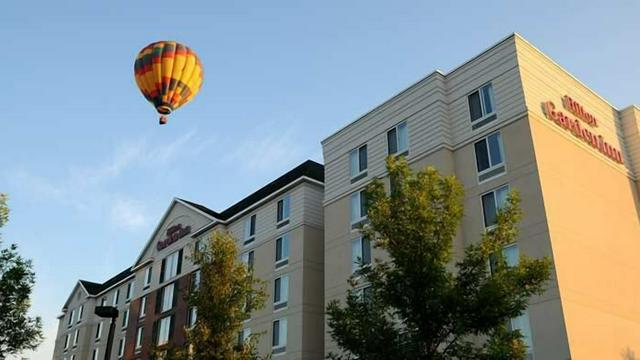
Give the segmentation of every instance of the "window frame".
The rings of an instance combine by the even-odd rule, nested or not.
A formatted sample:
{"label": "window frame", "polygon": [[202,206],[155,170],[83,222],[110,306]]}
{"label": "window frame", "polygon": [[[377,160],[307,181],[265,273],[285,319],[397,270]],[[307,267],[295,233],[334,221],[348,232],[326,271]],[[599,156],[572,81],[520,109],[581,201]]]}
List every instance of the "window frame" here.
{"label": "window frame", "polygon": [[[286,225],[289,223],[291,214],[291,194],[286,194],[279,199],[276,204],[276,225],[278,228]],[[282,216],[280,213],[280,205],[282,202]]]}
{"label": "window frame", "polygon": [[99,342],[101,340],[103,327],[103,321],[100,321],[97,326],[96,331],[97,329],[95,336],[95,342]]}
{"label": "window frame", "polygon": [[257,224],[257,218],[256,214],[252,214],[252,215],[245,219],[244,224],[243,245],[246,246],[254,242],[255,241]]}
{"label": "window frame", "polygon": [[[161,297],[160,310],[160,314],[162,314],[171,310],[174,306],[174,299],[176,294],[175,293],[176,289],[175,282],[168,284],[161,288],[161,294],[160,299]],[[170,298],[167,298],[166,294],[167,288],[171,288],[171,294]],[[167,304],[168,303],[170,304],[168,308],[164,308]]]}
{"label": "window frame", "polygon": [[[278,237],[275,242],[275,269],[280,269],[288,265],[290,253],[290,237],[288,233],[285,233]],[[280,243],[280,253],[281,257],[282,258],[278,259],[278,243]],[[286,256],[284,256],[285,250],[286,248]]]}
{"label": "window frame", "polygon": [[142,351],[141,350],[143,345],[144,339],[144,327],[139,325],[136,329],[135,342],[135,346],[134,348],[136,352]]}
{"label": "window frame", "polygon": [[[274,279],[273,305],[275,311],[284,309],[288,307],[289,293],[289,283],[290,283],[288,274],[284,274]],[[276,298],[279,297],[279,299]]]}
{"label": "window frame", "polygon": [[192,329],[195,325],[197,321],[197,307],[195,306],[189,306],[187,312],[187,327],[188,329]]}
{"label": "window frame", "polygon": [[[286,351],[288,332],[288,324],[286,316],[285,318],[281,318],[277,319],[272,322],[272,352],[275,356],[275,354],[281,354]],[[277,337],[278,341],[277,345],[275,342],[276,338],[276,334],[275,330],[276,326],[276,322],[278,325],[278,335]]]}
{"label": "window frame", "polygon": [[150,287],[152,278],[152,270],[153,266],[151,265],[145,269],[143,284],[143,289],[147,289]]}
{"label": "window frame", "polygon": [[[161,346],[165,345],[170,342],[171,334],[171,329],[173,316],[169,315],[161,318],[158,321],[156,345]],[[163,339],[163,331],[164,329],[163,324],[167,325],[166,326],[166,339]],[[160,342],[163,341],[165,342]]]}
{"label": "window frame", "polygon": [[[349,201],[350,205],[350,222],[352,229],[356,228],[358,224],[365,222],[368,218],[367,211],[366,202],[365,189],[359,189],[350,194]],[[358,210],[360,217],[356,219],[352,219],[353,211],[353,207],[354,203],[353,198],[357,195],[358,201]],[[364,216],[362,213],[363,207],[365,211]],[[365,201],[365,203],[363,206],[363,201]]]}
{"label": "window frame", "polygon": [[123,358],[124,356],[125,349],[126,345],[126,337],[122,337],[121,339],[120,337],[118,348],[118,353],[117,355],[119,359]]}
{"label": "window frame", "polygon": [[[507,168],[505,152],[503,139],[501,131],[495,131],[473,142],[473,149],[476,171],[479,181],[479,185],[492,179],[494,179],[507,173]],[[478,153],[475,145],[483,141],[485,142],[485,147],[487,151],[487,156],[489,163],[489,167],[481,171],[478,165]],[[491,152],[489,142],[489,138],[494,135],[498,135],[498,139],[501,162],[496,164],[492,164],[491,156]],[[484,178],[482,177],[502,167],[503,167],[503,171],[494,175]]]}
{"label": "window frame", "polygon": [[[403,120],[387,130],[385,133],[386,137],[387,149],[387,156],[401,156],[409,154],[410,149],[409,134],[408,124],[407,120]],[[402,149],[400,147],[400,130],[401,126],[405,128],[406,136],[406,148]],[[390,132],[395,131],[396,150],[395,152],[391,152],[389,140]]]}
{"label": "window frame", "polygon": [[80,323],[82,320],[84,309],[84,304],[78,308],[78,314],[77,318],[76,323]]}
{"label": "window frame", "polygon": [[[351,240],[351,254],[352,270],[352,274],[357,274],[364,268],[371,266],[372,256],[372,250],[371,241],[367,239],[363,236],[360,236],[356,238]],[[358,263],[355,261],[353,251],[355,242],[359,242],[359,248],[361,255],[361,259],[364,260],[365,249],[364,245],[365,241],[369,244],[369,258],[367,264],[362,261]]]}
{"label": "window frame", "polygon": [[[351,182],[352,183],[359,181],[367,176],[368,168],[368,147],[367,143],[365,143],[351,150],[348,155],[349,163],[349,171]],[[362,170],[362,160],[361,153],[364,148],[364,167]],[[354,160],[358,170],[354,173]]]}
{"label": "window frame", "polygon": [[121,325],[122,330],[124,330],[128,327],[129,321],[130,310],[131,309],[127,308],[122,312],[123,316]]}
{"label": "window frame", "polygon": [[119,302],[120,289],[118,287],[115,291],[114,296],[112,303],[113,308],[114,307],[118,307],[117,306]]}
{"label": "window frame", "polygon": [[252,271],[254,267],[255,261],[255,252],[254,250],[250,250],[241,254],[241,260],[248,268],[248,269]]}
{"label": "window frame", "polygon": [[494,229],[498,224],[487,225],[487,221],[485,213],[484,200],[483,202],[484,197],[490,194],[493,194],[493,201],[495,208],[496,216],[501,208],[498,203],[498,198],[497,193],[498,191],[506,188],[507,196],[510,190],[510,183],[505,183],[481,194],[479,198],[480,198],[480,202],[483,224],[485,230],[488,231]]}
{"label": "window frame", "polygon": [[78,328],[76,328],[74,332],[72,347],[75,348],[78,346],[79,338],[79,333],[80,329]]}
{"label": "window frame", "polygon": [[145,295],[141,297],[139,311],[139,319],[142,319],[146,317],[147,305],[147,299],[148,295]]}
{"label": "window frame", "polygon": [[[481,85],[470,92],[466,95],[467,103],[467,110],[468,108],[470,122],[473,130],[477,129],[495,120],[497,114],[495,96],[495,89],[491,81]],[[480,108],[481,116],[475,119],[472,119],[471,104],[470,106],[469,97],[476,93],[477,93],[480,101]],[[485,98],[483,92],[483,90],[488,87],[491,89],[489,95],[492,111],[487,113],[486,109],[487,105],[485,102]]]}
{"label": "window frame", "polygon": [[125,300],[127,301],[125,302],[130,302],[133,296],[134,290],[134,286],[135,282],[134,281],[130,281],[127,285],[126,296]]}

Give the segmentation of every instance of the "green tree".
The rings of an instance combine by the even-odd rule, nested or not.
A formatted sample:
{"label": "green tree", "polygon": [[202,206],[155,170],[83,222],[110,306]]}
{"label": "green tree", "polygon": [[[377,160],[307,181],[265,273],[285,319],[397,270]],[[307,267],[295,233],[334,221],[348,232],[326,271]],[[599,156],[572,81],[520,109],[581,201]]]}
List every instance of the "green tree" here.
{"label": "green tree", "polygon": [[[521,213],[518,193],[512,192],[497,217],[497,227],[484,233],[480,241],[466,247],[463,258],[454,262],[452,247],[463,212],[463,187],[455,177],[444,177],[431,167],[413,174],[405,160],[390,157],[387,162],[391,192],[387,193],[381,180],[375,180],[366,188],[369,224],[362,227],[362,234],[389,255],[389,261],[377,260],[350,279],[351,286],[344,306],[337,300],[330,302],[327,309],[330,334],[341,350],[340,354],[329,354],[334,359],[525,359],[526,348],[519,332],[506,329],[509,319],[519,316],[526,308],[529,297],[544,292],[544,284],[550,278],[550,259],[532,259],[522,255],[517,266],[509,266],[501,250],[516,241]],[[370,284],[365,292],[353,290],[355,285]]]}
{"label": "green tree", "polygon": [[212,360],[241,360],[260,359],[256,348],[261,333],[251,334],[245,343],[239,343],[238,333],[243,329],[243,322],[250,317],[251,310],[256,310],[263,307],[266,299],[265,282],[254,277],[252,269],[238,260],[237,241],[229,232],[216,232],[192,254],[192,261],[200,267],[200,281],[192,286],[188,296],[188,305],[197,307],[197,320],[194,327],[187,330],[187,342],[183,348],[159,349],[155,353],[165,360],[175,359]]}
{"label": "green tree", "polygon": [[[35,350],[42,340],[42,326],[40,317],[32,318],[27,315],[30,305],[30,295],[35,282],[35,274],[32,269],[32,262],[19,256],[16,244],[12,244],[7,248],[3,248],[0,239],[0,359],[4,359],[8,355],[13,355],[26,350]],[[8,222],[9,211],[7,204],[7,198],[6,194],[0,194],[0,229]]]}

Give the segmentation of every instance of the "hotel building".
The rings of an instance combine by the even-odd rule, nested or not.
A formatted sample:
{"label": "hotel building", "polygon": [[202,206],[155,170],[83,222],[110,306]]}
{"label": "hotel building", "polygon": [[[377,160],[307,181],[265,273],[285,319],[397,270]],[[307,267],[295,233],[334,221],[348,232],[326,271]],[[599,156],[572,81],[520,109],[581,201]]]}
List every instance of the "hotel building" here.
{"label": "hotel building", "polygon": [[[322,141],[325,165],[325,302],[344,298],[348,287],[346,280],[358,267],[376,257],[385,257],[360,236],[355,226],[366,219],[361,191],[372,178],[385,177],[385,158],[389,155],[403,155],[415,170],[430,165],[447,175],[454,175],[465,185],[464,214],[458,235],[454,241],[454,254],[459,258],[467,244],[479,241],[484,230],[492,225],[509,189],[517,189],[521,194],[524,216],[518,241],[504,249],[508,262],[517,263],[519,254],[552,259],[554,267],[551,281],[543,295],[532,298],[526,313],[510,322],[510,326],[521,330],[529,346],[529,357],[537,359],[621,359],[633,353],[640,354],[640,239],[638,179],[640,175],[640,108],[633,106],[618,110],[521,37],[514,34],[448,73],[435,71]],[[337,350],[327,332],[325,338],[326,352]]]}
{"label": "hotel building", "polygon": [[344,299],[348,288],[347,279],[364,264],[386,256],[358,234],[357,225],[366,219],[362,190],[372,178],[385,178],[384,159],[390,155],[403,155],[415,170],[432,165],[445,175],[455,175],[465,187],[465,212],[454,245],[454,258],[460,258],[466,245],[479,241],[482,233],[492,225],[509,189],[518,189],[524,214],[517,242],[503,249],[508,261],[515,264],[520,253],[537,258],[548,256],[553,262],[552,278],[544,294],[532,298],[526,312],[508,324],[524,333],[530,359],[624,359],[640,353],[640,207],[638,180],[640,173],[640,108],[633,106],[617,109],[517,34],[513,34],[450,72],[433,72],[322,141],[325,167],[308,161],[220,214],[191,202],[175,198],[134,265],[103,284],[79,281],[63,308],[53,359],[98,359],[105,347],[107,326],[92,314],[95,304],[116,304],[120,311],[112,359],[147,359],[151,343],[184,342],[184,328],[198,315],[180,298],[197,271],[187,258],[195,243],[216,229],[228,229],[238,238],[243,260],[253,263],[257,276],[269,281],[270,299],[265,308],[253,314],[244,332],[266,332],[259,344],[260,353],[288,359],[320,359],[336,348],[328,333],[323,307],[332,299]]}
{"label": "hotel building", "polygon": [[104,358],[110,321],[96,316],[93,309],[100,305],[116,306],[119,311],[110,359],[148,359],[153,345],[182,344],[185,340],[185,331],[197,318],[197,309],[189,308],[184,296],[193,282],[199,281],[198,269],[189,259],[194,248],[214,231],[230,231],[238,240],[239,258],[252,266],[257,277],[267,281],[268,297],[264,308],[253,312],[239,336],[239,340],[253,333],[263,333],[257,348],[261,354],[273,354],[281,359],[318,359],[323,357],[323,206],[323,166],[314,162],[307,161],[222,212],[215,212],[202,205],[178,198],[173,200],[134,264],[102,284],[79,280],[62,308],[53,359],[72,360],[100,360]]}

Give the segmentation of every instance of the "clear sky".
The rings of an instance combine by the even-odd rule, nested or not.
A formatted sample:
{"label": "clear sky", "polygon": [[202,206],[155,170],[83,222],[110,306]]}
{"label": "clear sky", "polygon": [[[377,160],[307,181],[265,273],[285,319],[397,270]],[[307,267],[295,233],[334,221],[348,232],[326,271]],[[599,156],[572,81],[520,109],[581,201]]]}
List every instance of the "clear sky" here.
{"label": "clear sky", "polygon": [[[0,191],[10,194],[11,220],[3,232],[4,242],[17,242],[23,255],[33,259],[38,280],[33,295],[33,312],[43,317],[47,339],[32,359],[51,359],[58,313],[78,278],[101,282],[132,264],[173,197],[184,197],[220,211],[304,160],[322,161],[320,140],[435,69],[450,70],[511,33],[518,32],[619,108],[640,103],[640,2],[636,0],[585,1],[309,1],[8,1],[3,2],[0,18],[2,89],[0,93]],[[134,57],[145,44],[162,39],[183,41],[199,53],[205,69],[205,83],[195,100],[172,115],[169,124],[159,127],[156,114],[136,88],[132,72]]]}

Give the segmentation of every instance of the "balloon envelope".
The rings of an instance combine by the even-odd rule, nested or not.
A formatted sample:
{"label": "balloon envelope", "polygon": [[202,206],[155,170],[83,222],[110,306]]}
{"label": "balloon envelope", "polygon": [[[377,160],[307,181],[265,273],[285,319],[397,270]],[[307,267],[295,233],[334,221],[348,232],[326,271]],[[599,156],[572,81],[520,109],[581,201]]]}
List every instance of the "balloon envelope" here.
{"label": "balloon envelope", "polygon": [[143,95],[156,109],[161,116],[160,123],[164,124],[167,120],[166,116],[191,100],[200,90],[203,80],[203,72],[200,60],[194,51],[182,44],[171,41],[159,41],[148,45],[140,51],[135,61],[134,70],[136,82]]}

